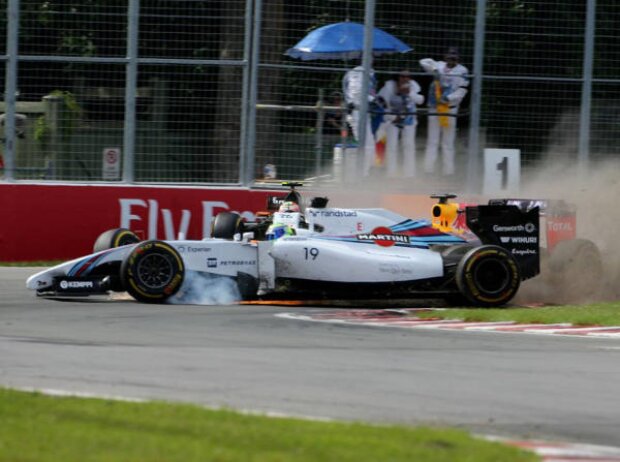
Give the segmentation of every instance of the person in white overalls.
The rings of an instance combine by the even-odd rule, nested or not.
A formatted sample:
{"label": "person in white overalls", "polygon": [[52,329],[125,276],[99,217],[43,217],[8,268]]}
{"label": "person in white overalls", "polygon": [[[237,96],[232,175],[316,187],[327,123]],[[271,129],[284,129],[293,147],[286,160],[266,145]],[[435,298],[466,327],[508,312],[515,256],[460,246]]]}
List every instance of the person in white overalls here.
{"label": "person in white overalls", "polygon": [[[359,141],[359,109],[363,96],[362,94],[363,66],[357,66],[345,74],[342,84],[345,101],[350,112],[347,116],[347,121],[351,128],[355,139]],[[368,176],[375,160],[375,139],[372,132],[369,113],[367,117],[365,143],[363,150],[364,155],[363,159],[363,175]],[[374,70],[370,70],[370,74],[369,89],[367,97],[369,103],[374,103],[376,96],[376,82]]]}
{"label": "person in white overalls", "polygon": [[[452,176],[455,172],[455,143],[457,123],[456,117],[459,106],[466,94],[469,83],[467,68],[459,63],[460,57],[457,47],[449,47],[444,56],[444,61],[436,61],[430,58],[420,59],[420,64],[425,71],[433,74],[434,80],[430,87],[428,101],[429,113],[439,113],[439,115],[428,115],[428,137],[425,155],[425,173],[434,173],[435,165],[437,158],[440,139],[443,159],[442,174]],[[447,113],[446,117],[440,114]]]}
{"label": "person in white overalls", "polygon": [[402,177],[414,177],[416,172],[416,154],[415,143],[417,120],[415,113],[417,105],[423,104],[424,96],[420,94],[420,85],[413,79],[408,71],[403,71],[395,78],[385,82],[378,95],[384,102],[386,106],[386,114],[384,115],[386,135],[386,177],[393,178],[399,176],[399,152],[402,152]]}

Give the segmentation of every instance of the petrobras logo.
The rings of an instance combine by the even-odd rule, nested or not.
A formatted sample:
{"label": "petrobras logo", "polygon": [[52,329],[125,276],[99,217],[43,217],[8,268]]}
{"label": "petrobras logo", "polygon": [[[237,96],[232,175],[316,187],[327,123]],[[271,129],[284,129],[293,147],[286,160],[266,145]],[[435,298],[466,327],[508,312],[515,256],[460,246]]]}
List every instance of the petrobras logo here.
{"label": "petrobras logo", "polygon": [[524,225],[505,226],[495,225],[494,224],[493,229],[494,232],[523,232],[532,233],[536,231],[536,226],[532,223],[528,223]]}
{"label": "petrobras logo", "polygon": [[326,209],[322,210],[309,210],[312,217],[330,218],[335,217],[341,218],[346,217],[357,217],[358,215],[356,211],[344,210],[331,210]]}
{"label": "petrobras logo", "polygon": [[73,289],[93,289],[94,285],[93,281],[73,281],[61,280],[59,284],[60,288],[64,290]]}
{"label": "petrobras logo", "polygon": [[256,266],[257,262],[256,260],[223,260],[219,262],[220,267],[221,266],[231,266],[235,267],[242,266]]}
{"label": "petrobras logo", "polygon": [[359,234],[355,237],[360,241],[372,241],[376,244],[383,247],[390,247],[398,243],[406,244],[410,244],[410,237],[402,234],[394,234],[390,228],[384,227],[378,227],[373,229],[371,233],[365,233]]}

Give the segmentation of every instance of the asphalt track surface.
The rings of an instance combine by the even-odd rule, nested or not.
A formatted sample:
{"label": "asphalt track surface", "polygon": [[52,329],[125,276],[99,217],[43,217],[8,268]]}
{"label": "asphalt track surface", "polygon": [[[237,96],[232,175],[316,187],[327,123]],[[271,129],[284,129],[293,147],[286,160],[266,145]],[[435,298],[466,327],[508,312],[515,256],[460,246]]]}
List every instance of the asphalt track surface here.
{"label": "asphalt track surface", "polygon": [[473,332],[396,329],[306,322],[277,318],[274,314],[292,311],[306,313],[326,312],[327,308],[260,306],[143,305],[132,301],[88,300],[64,301],[41,299],[25,289],[25,279],[35,270],[23,268],[0,268],[0,385],[19,388],[52,389],[77,393],[190,402],[205,405],[294,415],[387,423],[449,425],[479,433],[513,437],[556,439],[616,446],[620,441],[620,342],[613,340]]}

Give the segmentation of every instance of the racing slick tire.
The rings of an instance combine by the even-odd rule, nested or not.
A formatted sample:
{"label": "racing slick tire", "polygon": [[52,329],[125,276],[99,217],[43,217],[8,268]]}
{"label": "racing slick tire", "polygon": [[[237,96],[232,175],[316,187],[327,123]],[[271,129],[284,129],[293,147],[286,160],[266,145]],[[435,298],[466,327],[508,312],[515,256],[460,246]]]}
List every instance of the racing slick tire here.
{"label": "racing slick tire", "polygon": [[141,242],[138,236],[130,230],[125,228],[114,228],[106,231],[99,235],[94,244],[93,249],[94,253],[126,245]]}
{"label": "racing slick tire", "polygon": [[[455,274],[459,262],[465,254],[473,249],[475,245],[467,244],[460,244],[458,245],[450,245],[441,249],[440,253],[444,263],[444,270],[446,274]],[[467,306],[471,304],[460,292],[454,291],[444,296],[445,301],[451,306]]]}
{"label": "racing slick tire", "polygon": [[122,263],[121,268],[121,280],[126,291],[138,301],[148,303],[162,303],[177,292],[183,283],[185,271],[183,260],[177,251],[167,243],[160,241],[144,241],[136,246]]}
{"label": "racing slick tire", "polygon": [[504,248],[492,245],[483,245],[472,249],[465,254],[458,264],[455,276],[458,289],[466,301],[471,305],[485,307],[491,307],[504,305],[511,300],[519,289],[521,279],[518,264],[512,255]]}
{"label": "racing slick tire", "polygon": [[242,218],[239,214],[232,212],[221,212],[214,219],[212,227],[212,237],[217,238],[232,240],[235,234],[243,232],[243,223]]}
{"label": "racing slick tire", "polygon": [[444,265],[458,264],[464,255],[472,249],[476,247],[471,244],[460,244],[458,245],[452,245],[445,247],[447,248],[442,249],[440,253],[444,262]]}
{"label": "racing slick tire", "polygon": [[559,242],[551,251],[547,263],[548,275],[557,300],[564,303],[579,303],[593,300],[602,288],[604,272],[600,251],[594,243],[585,239],[573,239]]}

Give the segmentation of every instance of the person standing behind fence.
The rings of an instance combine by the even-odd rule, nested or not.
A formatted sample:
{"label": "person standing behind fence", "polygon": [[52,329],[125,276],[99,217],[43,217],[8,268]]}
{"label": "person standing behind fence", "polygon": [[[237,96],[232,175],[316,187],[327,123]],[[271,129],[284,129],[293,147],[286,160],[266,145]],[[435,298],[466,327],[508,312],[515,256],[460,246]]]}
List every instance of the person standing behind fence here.
{"label": "person standing behind fence", "polygon": [[343,120],[343,111],[342,106],[343,98],[341,92],[335,91],[330,94],[327,100],[327,105],[336,109],[329,109],[325,111],[323,130],[323,134],[328,135],[338,135],[344,138],[348,137],[348,126]]}
{"label": "person standing behind fence", "polygon": [[403,162],[402,167],[403,177],[415,177],[415,160],[416,154],[415,143],[417,120],[415,113],[417,105],[423,104],[424,96],[420,94],[420,86],[416,81],[411,79],[411,74],[407,71],[403,71],[394,78],[385,82],[379,93],[379,97],[385,101],[387,114],[383,117],[386,121],[386,176],[392,178],[397,176],[399,151],[402,152]]}
{"label": "person standing behind fence", "polygon": [[[437,159],[440,140],[441,144],[443,164],[442,171],[443,175],[452,175],[456,172],[454,163],[455,155],[455,143],[457,123],[457,115],[459,106],[466,94],[469,81],[467,76],[469,72],[467,68],[459,63],[460,57],[457,47],[449,47],[445,53],[443,61],[436,61],[430,58],[420,59],[420,64],[425,71],[433,74],[434,80],[430,87],[428,101],[429,113],[439,113],[439,115],[428,115],[428,137],[425,155],[425,173],[434,173],[435,165]],[[443,117],[442,113],[448,114]]]}
{"label": "person standing behind fence", "polygon": [[[346,73],[343,79],[343,92],[349,113],[347,116],[347,121],[351,128],[355,139],[359,141],[359,109],[363,97],[362,92],[363,66],[357,66]],[[375,143],[373,134],[371,129],[370,112],[367,117],[365,143],[363,150],[364,155],[363,160],[363,176],[369,176],[371,167],[374,165],[375,155]],[[376,89],[376,81],[374,72],[371,68],[370,74],[370,78],[367,97],[370,104],[375,101]]]}

